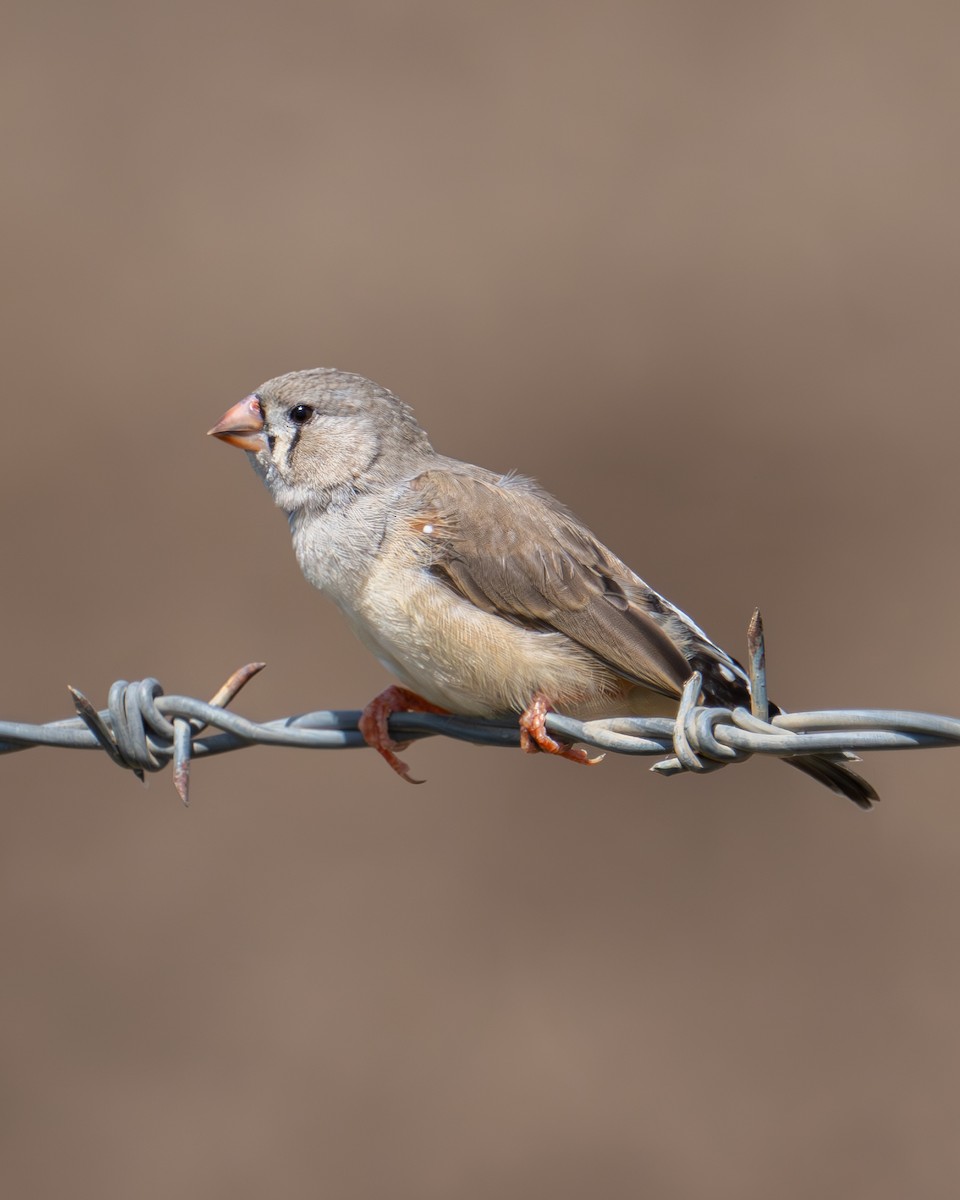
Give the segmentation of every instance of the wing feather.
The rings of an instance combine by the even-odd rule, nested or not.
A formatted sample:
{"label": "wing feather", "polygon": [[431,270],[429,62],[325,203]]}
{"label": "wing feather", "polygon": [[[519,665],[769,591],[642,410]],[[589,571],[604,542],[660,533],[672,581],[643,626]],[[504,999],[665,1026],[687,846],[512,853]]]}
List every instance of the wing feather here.
{"label": "wing feather", "polygon": [[561,632],[625,678],[667,696],[678,696],[692,669],[679,646],[644,606],[649,588],[558,503],[526,481],[446,470],[425,471],[409,484],[415,500],[417,524],[437,532],[429,569],[450,588],[483,611],[536,630]]}

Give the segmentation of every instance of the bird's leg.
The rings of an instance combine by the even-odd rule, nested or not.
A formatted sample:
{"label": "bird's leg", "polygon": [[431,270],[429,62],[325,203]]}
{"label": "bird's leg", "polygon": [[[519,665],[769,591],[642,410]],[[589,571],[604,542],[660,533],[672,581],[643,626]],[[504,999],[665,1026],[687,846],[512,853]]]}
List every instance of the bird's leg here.
{"label": "bird's leg", "polygon": [[410,690],[397,686],[390,686],[375,698],[364,708],[358,723],[359,730],[367,744],[378,751],[395,772],[410,783],[423,783],[410,775],[408,766],[393,751],[405,749],[411,742],[397,742],[390,735],[388,727],[389,716],[397,712],[421,712],[448,715],[447,710],[437,707]]}
{"label": "bird's leg", "polygon": [[587,751],[554,739],[547,731],[545,725],[545,716],[553,708],[544,693],[534,693],[530,702],[519,718],[522,750],[528,753],[534,753],[541,751],[557,755],[582,765],[595,765],[601,762],[604,756],[590,757]]}

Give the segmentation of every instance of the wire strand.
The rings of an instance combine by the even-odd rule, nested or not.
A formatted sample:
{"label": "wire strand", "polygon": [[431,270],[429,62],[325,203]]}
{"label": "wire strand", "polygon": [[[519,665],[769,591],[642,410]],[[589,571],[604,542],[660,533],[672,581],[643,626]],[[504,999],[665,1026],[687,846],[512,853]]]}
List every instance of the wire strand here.
{"label": "wire strand", "polygon": [[[752,709],[699,706],[701,676],[695,672],[686,684],[676,717],[615,717],[584,722],[552,711],[546,718],[547,728],[565,739],[617,753],[645,756],[666,755],[651,768],[661,775],[712,771],[758,754],[791,759],[812,754],[855,754],[876,750],[927,749],[960,745],[960,718],[902,710],[852,709],[781,713],[768,720],[762,622],[755,612],[749,631]],[[97,710],[79,690],[70,688],[78,716],[44,724],[0,721],[0,755],[42,746],[103,751],[119,767],[133,772],[141,779],[173,762],[175,786],[185,805],[189,801],[190,761],[257,745],[347,750],[367,745],[359,729],[360,710],[325,710],[257,722],[229,710],[227,706],[265,664],[252,662],[235,672],[209,701],[165,693],[156,678],[112,684],[106,709]],[[438,735],[482,745],[519,747],[520,733],[516,717],[493,720],[413,712],[392,714],[388,730],[398,742]]]}

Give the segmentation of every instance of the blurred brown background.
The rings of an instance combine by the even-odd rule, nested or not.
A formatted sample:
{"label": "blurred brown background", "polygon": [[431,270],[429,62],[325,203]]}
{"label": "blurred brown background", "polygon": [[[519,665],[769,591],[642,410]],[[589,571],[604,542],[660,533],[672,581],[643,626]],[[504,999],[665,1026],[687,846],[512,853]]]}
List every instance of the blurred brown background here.
{"label": "blurred brown background", "polygon": [[[5,636],[3,716],[37,721],[69,716],[68,681],[103,705],[111,680],[157,674],[168,691],[206,696],[243,661],[270,663],[236,706],[253,717],[364,704],[388,679],[297,572],[284,522],[239,456],[203,436],[225,408],[274,373],[323,363],[369,375],[410,399],[439,449],[539,477],[649,579],[739,655],[752,606],[764,608],[773,693],[790,707],[872,705],[956,713],[958,342],[958,9],[938,3],[404,3],[14,3],[6,6],[2,55]],[[667,1197],[954,1196],[960,1183],[959,757],[948,752],[873,756],[865,766],[885,802],[868,817],[779,764],[757,762],[710,777],[658,781],[643,762],[611,757],[600,770],[432,741],[408,755],[426,787],[406,788],[372,754],[253,751],[195,765],[193,806],[183,811],[166,772],[144,789],[99,756],[40,750],[2,760],[0,1191],[40,1197]]]}

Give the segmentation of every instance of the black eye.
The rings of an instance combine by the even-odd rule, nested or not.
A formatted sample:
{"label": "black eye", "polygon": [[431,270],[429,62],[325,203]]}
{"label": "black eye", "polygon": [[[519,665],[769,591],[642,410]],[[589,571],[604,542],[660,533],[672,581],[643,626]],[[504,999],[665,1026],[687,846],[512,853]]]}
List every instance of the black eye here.
{"label": "black eye", "polygon": [[303,425],[308,421],[314,410],[311,406],[302,403],[294,406],[289,412],[290,419],[297,425]]}

